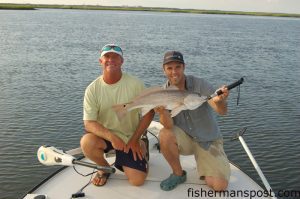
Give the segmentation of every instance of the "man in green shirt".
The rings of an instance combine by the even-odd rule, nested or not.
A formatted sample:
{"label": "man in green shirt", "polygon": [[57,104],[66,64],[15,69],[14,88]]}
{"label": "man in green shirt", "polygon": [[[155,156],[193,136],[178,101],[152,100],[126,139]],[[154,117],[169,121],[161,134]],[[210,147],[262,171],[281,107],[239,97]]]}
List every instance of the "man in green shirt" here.
{"label": "man in green shirt", "polygon": [[[129,182],[133,185],[138,186],[143,184],[147,176],[148,166],[145,156],[146,150],[145,143],[141,141],[141,137],[149,125],[154,115],[153,110],[140,119],[139,110],[130,111],[120,122],[112,108],[114,104],[122,104],[128,102],[138,95],[144,88],[144,84],[139,79],[122,72],[121,67],[124,61],[122,49],[118,46],[113,44],[107,44],[102,48],[99,62],[103,69],[103,74],[91,83],[86,89],[84,99],[84,113],[83,117],[85,129],[88,132],[81,138],[81,147],[85,156],[100,166],[107,166],[109,165],[104,156],[105,153],[112,149],[116,150],[116,156],[115,167],[124,172],[127,177]],[[93,180],[93,184],[97,186],[104,186],[110,174],[99,171]]]}

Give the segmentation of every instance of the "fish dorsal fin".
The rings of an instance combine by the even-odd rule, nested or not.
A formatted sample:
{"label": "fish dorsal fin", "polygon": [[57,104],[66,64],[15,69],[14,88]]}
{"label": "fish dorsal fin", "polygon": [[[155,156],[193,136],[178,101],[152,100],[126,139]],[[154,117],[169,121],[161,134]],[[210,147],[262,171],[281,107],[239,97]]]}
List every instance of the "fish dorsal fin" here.
{"label": "fish dorsal fin", "polygon": [[152,86],[143,90],[139,95],[140,96],[144,96],[149,94],[149,93],[165,90],[179,90],[176,86],[172,85],[166,88],[164,88],[160,86]]}
{"label": "fish dorsal fin", "polygon": [[165,89],[159,86],[152,86],[154,87],[150,87],[143,90],[136,98],[136,99],[141,98],[150,94],[151,93],[157,92]]}
{"label": "fish dorsal fin", "polygon": [[136,99],[134,100],[139,99],[152,93],[153,93],[165,90],[179,90],[176,86],[172,85],[166,88],[160,87],[162,86],[153,86],[145,89],[135,98]]}

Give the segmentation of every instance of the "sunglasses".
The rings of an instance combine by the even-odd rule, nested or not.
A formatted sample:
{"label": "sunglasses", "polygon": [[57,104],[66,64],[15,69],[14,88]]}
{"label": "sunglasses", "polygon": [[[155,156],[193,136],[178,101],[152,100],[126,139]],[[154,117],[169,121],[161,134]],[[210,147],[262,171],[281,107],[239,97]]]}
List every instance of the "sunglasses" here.
{"label": "sunglasses", "polygon": [[104,51],[108,51],[113,50],[119,52],[123,53],[122,52],[122,50],[119,46],[107,45],[108,46],[104,46],[101,51],[103,52]]}

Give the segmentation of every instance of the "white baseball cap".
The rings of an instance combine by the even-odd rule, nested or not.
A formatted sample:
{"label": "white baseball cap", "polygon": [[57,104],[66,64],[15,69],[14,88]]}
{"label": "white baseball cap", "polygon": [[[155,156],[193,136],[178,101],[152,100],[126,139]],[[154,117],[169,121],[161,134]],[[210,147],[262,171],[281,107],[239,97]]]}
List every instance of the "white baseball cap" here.
{"label": "white baseball cap", "polygon": [[100,53],[101,53],[100,57],[104,56],[106,53],[110,53],[111,52],[115,53],[119,55],[123,58],[123,53],[121,47],[117,46],[119,45],[111,44],[107,44],[102,48]]}

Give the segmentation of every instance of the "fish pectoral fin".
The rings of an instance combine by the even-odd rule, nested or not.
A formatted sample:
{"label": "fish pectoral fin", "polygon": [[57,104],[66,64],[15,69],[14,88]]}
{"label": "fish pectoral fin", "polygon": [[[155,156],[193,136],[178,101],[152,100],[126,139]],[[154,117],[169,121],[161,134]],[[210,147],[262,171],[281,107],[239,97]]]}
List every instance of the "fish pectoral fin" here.
{"label": "fish pectoral fin", "polygon": [[143,107],[142,106],[141,111],[142,116],[146,115],[149,111],[155,108],[155,106],[145,106],[147,107]]}
{"label": "fish pectoral fin", "polygon": [[176,107],[173,109],[172,109],[171,113],[171,117],[174,117],[178,114],[183,110],[186,110],[187,108],[184,104],[180,104],[180,105]]}

